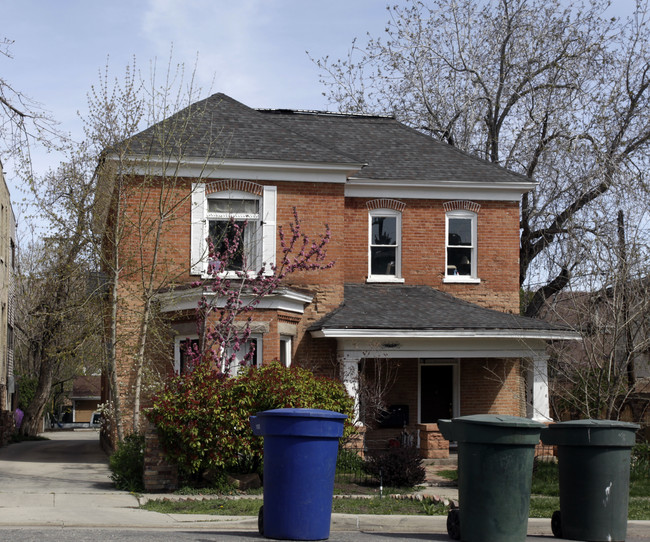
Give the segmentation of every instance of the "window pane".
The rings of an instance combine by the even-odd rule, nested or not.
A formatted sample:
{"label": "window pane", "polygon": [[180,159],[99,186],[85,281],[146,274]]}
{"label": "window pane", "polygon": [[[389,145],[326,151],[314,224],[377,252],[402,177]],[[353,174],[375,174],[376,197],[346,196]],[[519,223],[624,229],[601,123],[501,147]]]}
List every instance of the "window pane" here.
{"label": "window pane", "polygon": [[195,348],[198,352],[199,344],[199,339],[186,339],[180,342],[180,374],[183,374],[187,371],[189,363],[195,355]]}
{"label": "window pane", "polygon": [[371,275],[395,275],[396,271],[395,267],[396,259],[396,248],[392,247],[371,247]]}
{"label": "window pane", "polygon": [[447,275],[471,275],[471,261],[472,249],[466,248],[447,248]]}
{"label": "window pane", "polygon": [[397,217],[372,217],[372,239],[371,244],[376,245],[397,245]]}
{"label": "window pane", "polygon": [[448,244],[451,246],[472,246],[472,219],[450,218],[448,222],[449,236]]}
{"label": "window pane", "polygon": [[259,202],[256,200],[226,199],[211,198],[213,199],[208,199],[208,212],[228,214],[235,214],[256,215],[259,211]]}
{"label": "window pane", "polygon": [[236,221],[234,222],[222,220],[211,220],[209,223],[209,235],[214,247],[215,252],[223,254],[231,247],[237,236],[237,232],[239,229],[238,244],[237,249],[232,256],[230,264],[226,270],[242,270],[244,266],[244,258],[245,250],[249,247],[246,247],[246,237],[245,230],[255,226],[251,224],[245,225],[245,221]]}

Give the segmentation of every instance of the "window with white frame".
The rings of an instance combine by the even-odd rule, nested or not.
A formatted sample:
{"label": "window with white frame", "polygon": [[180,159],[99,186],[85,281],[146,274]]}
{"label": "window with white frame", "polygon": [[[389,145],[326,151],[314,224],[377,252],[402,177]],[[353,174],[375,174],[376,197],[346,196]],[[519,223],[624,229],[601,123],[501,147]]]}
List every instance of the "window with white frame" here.
{"label": "window with white frame", "polygon": [[176,374],[182,374],[186,372],[193,357],[196,350],[199,346],[199,342],[198,335],[192,335],[190,336],[178,336],[175,338],[174,361],[174,369]]}
{"label": "window with white frame", "polygon": [[292,351],[292,337],[290,336],[280,335],[280,363],[285,367],[290,367],[292,359],[291,357]]}
{"label": "window with white frame", "polygon": [[[259,367],[262,363],[262,348],[263,342],[261,334],[252,334],[249,338],[240,348],[236,353],[228,368],[226,368],[224,364],[221,371],[228,369],[230,376],[236,376],[242,366],[244,360],[253,348],[253,356],[245,365]],[[224,360],[230,360],[234,350],[230,347],[225,350]]]}
{"label": "window with white frame", "polygon": [[[236,243],[236,249],[229,259],[228,267],[224,271],[258,270],[261,264],[259,256],[262,242],[262,233],[260,215],[260,199],[244,193],[238,194],[228,192],[211,195],[207,199],[207,217],[208,235],[214,247],[215,253],[225,256],[228,251],[233,250]],[[219,262],[214,262],[219,271]]]}
{"label": "window with white frame", "polygon": [[369,258],[368,281],[382,281],[401,280],[401,212],[387,209],[378,209],[369,212]]}
{"label": "window with white frame", "polygon": [[477,216],[474,212],[463,210],[449,211],[446,215],[446,281],[458,281],[477,280]]}
{"label": "window with white frame", "polygon": [[[253,358],[246,364],[249,366],[260,366],[262,363],[262,348],[263,342],[261,334],[252,334],[249,338],[240,348],[236,353],[234,358],[229,367],[229,372],[231,376],[236,376],[241,366],[243,361],[253,347],[254,349]],[[199,340],[197,335],[179,336],[175,338],[175,358],[174,369],[176,374],[182,374],[187,371],[189,365],[194,353],[199,345]],[[223,359],[226,360],[230,358],[234,350],[227,347]],[[225,360],[221,368],[222,371],[226,369]]]}
{"label": "window with white frame", "polygon": [[[192,274],[207,276],[210,263],[216,266],[218,271],[228,272],[244,271],[257,272],[264,262],[266,274],[272,274],[271,265],[275,264],[276,234],[276,207],[277,191],[275,186],[258,187],[257,193],[238,190],[224,190],[206,193],[206,184],[197,183],[192,186],[191,269]],[[220,270],[218,262],[209,262],[208,237],[213,242],[216,252],[224,252],[239,230],[240,234],[239,246],[227,269]]]}

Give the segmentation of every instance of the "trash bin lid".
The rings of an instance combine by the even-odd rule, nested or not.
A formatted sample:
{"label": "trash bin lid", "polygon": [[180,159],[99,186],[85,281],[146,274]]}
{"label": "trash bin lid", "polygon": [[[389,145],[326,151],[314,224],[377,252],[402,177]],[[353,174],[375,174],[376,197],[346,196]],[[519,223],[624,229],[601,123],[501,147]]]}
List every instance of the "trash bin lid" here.
{"label": "trash bin lid", "polygon": [[631,447],[635,445],[635,432],[641,427],[637,424],[612,420],[606,420],[584,419],[559,422],[550,425],[542,431],[541,438],[544,444],[551,445],[586,446]]}
{"label": "trash bin lid", "polygon": [[340,419],[346,419],[348,415],[332,411],[320,409],[296,408],[281,408],[279,409],[274,409],[256,413],[256,416],[261,417],[269,416],[276,417],[298,417],[317,418]]}
{"label": "trash bin lid", "polygon": [[327,410],[299,408],[284,408],[259,412],[250,418],[251,426],[255,435],[262,436],[285,436],[331,438],[340,438],[343,433],[344,422],[347,416],[337,412]]}
{"label": "trash bin lid", "polygon": [[526,418],[507,415],[471,415],[453,418],[451,422],[451,439],[460,442],[468,442],[502,444],[536,445],[539,441],[539,434],[544,425],[539,422]]}

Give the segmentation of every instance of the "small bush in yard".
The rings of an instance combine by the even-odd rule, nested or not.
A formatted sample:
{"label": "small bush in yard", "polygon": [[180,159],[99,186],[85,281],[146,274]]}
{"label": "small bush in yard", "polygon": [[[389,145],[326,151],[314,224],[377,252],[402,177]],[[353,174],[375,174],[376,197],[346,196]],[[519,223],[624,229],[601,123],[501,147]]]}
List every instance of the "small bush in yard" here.
{"label": "small bush in yard", "polygon": [[110,457],[109,466],[112,473],[111,478],[117,489],[135,492],[141,492],[144,488],[143,476],[144,470],[144,436],[140,434],[134,433],[125,437],[124,441],[118,444],[116,451]]}
{"label": "small bush in yard", "polygon": [[425,482],[425,471],[418,449],[411,447],[403,447],[401,448],[392,448],[386,451],[369,453],[364,465],[365,470],[378,478],[380,477],[384,486],[403,487],[411,487]]}
{"label": "small bush in yard", "polygon": [[631,457],[631,480],[634,481],[650,480],[650,443],[638,443],[632,448]]}
{"label": "small bush in yard", "polygon": [[223,469],[232,472],[256,472],[261,466],[264,439],[253,435],[248,418],[258,412],[278,408],[313,408],[330,410],[347,414],[346,435],[352,431],[353,401],[341,383],[331,379],[314,376],[310,371],[297,367],[285,368],[277,362],[265,366],[245,368],[237,377],[229,377],[200,364],[192,372],[175,377],[169,382],[163,391],[154,398],[147,416],[156,426],[168,459],[177,464],[182,475],[189,478],[208,469]]}

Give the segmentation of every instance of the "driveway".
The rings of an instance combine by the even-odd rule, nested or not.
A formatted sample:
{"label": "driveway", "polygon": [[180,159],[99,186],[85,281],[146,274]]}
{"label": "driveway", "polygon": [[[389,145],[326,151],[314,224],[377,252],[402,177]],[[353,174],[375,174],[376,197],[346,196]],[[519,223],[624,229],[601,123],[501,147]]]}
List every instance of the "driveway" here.
{"label": "driveway", "polygon": [[37,441],[27,441],[6,446],[0,449],[0,478],[2,482],[0,494],[53,493],[81,493],[79,494],[114,492],[113,485],[111,481],[107,455],[99,447],[99,432],[94,430],[89,431],[67,431],[49,432],[44,435],[51,440]]}

